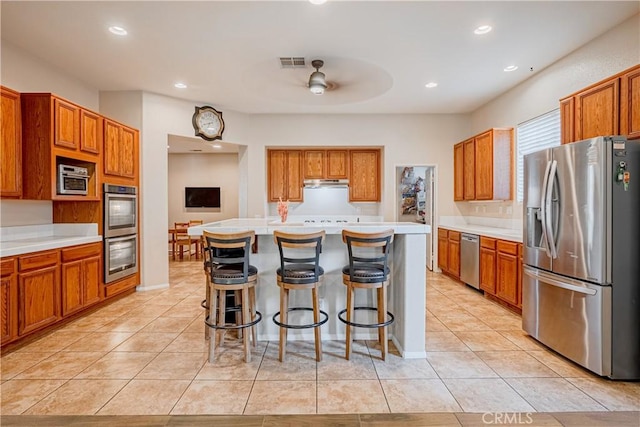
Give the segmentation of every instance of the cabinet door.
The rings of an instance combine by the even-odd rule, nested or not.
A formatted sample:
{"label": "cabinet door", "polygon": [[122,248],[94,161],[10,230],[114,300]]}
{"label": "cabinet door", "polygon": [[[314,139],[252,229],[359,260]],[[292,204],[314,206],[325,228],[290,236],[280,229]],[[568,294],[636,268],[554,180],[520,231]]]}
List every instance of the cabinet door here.
{"label": "cabinet door", "polygon": [[580,140],[594,137],[602,135],[617,135],[619,132],[619,79],[615,78],[583,92],[575,96],[575,102],[576,140]]}
{"label": "cabinet door", "polygon": [[0,162],[0,197],[20,197],[22,194],[22,146],[21,121],[20,94],[6,88],[2,87],[1,92],[0,125],[1,138],[0,147],[0,152],[2,156],[2,162]]}
{"label": "cabinet door", "polygon": [[350,176],[349,199],[353,202],[380,202],[380,150],[351,150],[350,155],[350,168],[351,178]]}
{"label": "cabinet door", "polygon": [[475,200],[489,200],[493,199],[493,143],[492,132],[490,131],[475,137]]}
{"label": "cabinet door", "polygon": [[574,97],[570,97],[564,99],[560,101],[561,132],[561,144],[565,144],[570,143],[575,141],[575,122],[574,111],[575,101]]}
{"label": "cabinet door", "polygon": [[325,150],[304,150],[304,179],[321,179],[325,178]]}
{"label": "cabinet door", "polygon": [[464,200],[475,200],[475,147],[474,138],[463,142],[464,150],[463,157],[464,161],[463,174],[463,178]]}
{"label": "cabinet door", "polygon": [[121,167],[121,146],[120,142],[121,138],[121,126],[106,119],[104,122],[104,174],[113,175],[120,175]]}
{"label": "cabinet door", "polygon": [[621,77],[620,116],[620,134],[625,135],[630,139],[640,138],[640,65],[634,69]]}
{"label": "cabinet door", "polygon": [[268,198],[270,202],[277,202],[281,198],[286,201],[287,198],[287,182],[286,178],[287,158],[287,152],[284,150],[269,150],[267,158],[268,162]]}
{"label": "cabinet door", "polygon": [[58,265],[19,274],[18,304],[19,310],[19,335],[24,335],[48,325],[55,323],[59,318],[59,267]]}
{"label": "cabinet door", "polygon": [[448,259],[448,239],[447,230],[438,229],[438,267],[444,272],[449,272]]}
{"label": "cabinet door", "polygon": [[348,150],[327,150],[326,155],[326,178],[331,179],[348,179]]}
{"label": "cabinet door", "polygon": [[449,273],[456,278],[459,278],[460,274],[460,243],[461,242],[449,239],[448,244],[448,261]]}
{"label": "cabinet door", "polygon": [[83,273],[84,295],[83,294],[84,306],[86,307],[102,300],[103,296],[101,281],[101,259],[99,256],[91,258],[82,261]]}
{"label": "cabinet door", "polygon": [[517,278],[518,270],[518,256],[499,251],[497,254],[497,284],[496,295],[507,302],[515,306],[518,304],[518,297],[517,286],[518,282]]}
{"label": "cabinet door", "polygon": [[58,146],[74,149],[78,149],[80,138],[80,108],[72,104],[56,98],[54,101],[54,144]]}
{"label": "cabinet door", "polygon": [[289,150],[287,154],[287,200],[295,202],[301,202],[303,199],[303,194],[302,190],[303,184],[302,172],[303,154],[301,150]]}
{"label": "cabinet door", "polygon": [[83,293],[83,280],[82,261],[74,261],[76,262],[62,263],[62,317],[73,313],[83,308],[84,302]]}
{"label": "cabinet door", "polygon": [[14,339],[17,335],[17,281],[15,271],[15,263],[14,259],[4,259],[1,263],[0,292],[0,340],[1,344],[5,344]]}
{"label": "cabinet door", "polygon": [[80,141],[80,150],[88,153],[99,154],[102,146],[103,136],[103,118],[99,115],[90,111],[85,110],[81,110],[80,115],[81,130]]}
{"label": "cabinet door", "polygon": [[120,167],[121,165],[120,175],[124,177],[135,178],[135,166],[137,154],[136,151],[137,147],[136,140],[136,132],[130,128],[123,127],[121,133],[121,152]]}
{"label": "cabinet door", "polygon": [[464,143],[459,143],[454,146],[454,201],[464,201]]}
{"label": "cabinet door", "polygon": [[517,307],[522,308],[522,296],[523,262],[523,245],[518,243],[518,259],[517,282]]}
{"label": "cabinet door", "polygon": [[496,295],[496,250],[482,247],[480,249],[480,289],[492,295]]}

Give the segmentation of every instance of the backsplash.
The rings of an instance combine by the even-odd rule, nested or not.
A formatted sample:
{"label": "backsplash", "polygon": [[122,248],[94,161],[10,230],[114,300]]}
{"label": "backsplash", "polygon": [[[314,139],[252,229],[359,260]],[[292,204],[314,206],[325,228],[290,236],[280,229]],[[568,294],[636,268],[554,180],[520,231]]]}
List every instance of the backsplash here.
{"label": "backsplash", "polygon": [[[289,202],[289,216],[311,216],[315,217],[322,216],[380,216],[380,203],[349,203],[349,192],[348,188],[303,188],[303,194],[304,202],[300,203]],[[278,216],[277,209],[277,203],[269,203],[267,217]]]}
{"label": "backsplash", "polygon": [[3,199],[0,203],[0,226],[4,227],[11,226],[49,224],[53,223],[52,201],[22,200],[15,200]]}
{"label": "backsplash", "polygon": [[522,205],[515,203],[512,201],[505,201],[501,202],[460,202],[456,203],[456,207],[462,216],[466,217],[470,216],[481,217],[488,217],[506,219],[522,219]]}
{"label": "backsplash", "polygon": [[508,229],[521,230],[523,226],[522,219],[511,219],[475,216],[441,216],[439,219],[439,225],[443,226],[450,225],[475,225],[489,227]]}

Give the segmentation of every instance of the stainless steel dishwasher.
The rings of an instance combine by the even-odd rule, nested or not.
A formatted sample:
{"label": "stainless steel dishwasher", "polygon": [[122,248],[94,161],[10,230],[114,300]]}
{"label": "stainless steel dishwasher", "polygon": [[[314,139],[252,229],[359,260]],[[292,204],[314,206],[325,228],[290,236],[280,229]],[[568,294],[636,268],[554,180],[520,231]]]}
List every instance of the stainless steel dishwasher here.
{"label": "stainless steel dishwasher", "polygon": [[460,280],[479,290],[479,236],[477,235],[462,233],[461,238]]}

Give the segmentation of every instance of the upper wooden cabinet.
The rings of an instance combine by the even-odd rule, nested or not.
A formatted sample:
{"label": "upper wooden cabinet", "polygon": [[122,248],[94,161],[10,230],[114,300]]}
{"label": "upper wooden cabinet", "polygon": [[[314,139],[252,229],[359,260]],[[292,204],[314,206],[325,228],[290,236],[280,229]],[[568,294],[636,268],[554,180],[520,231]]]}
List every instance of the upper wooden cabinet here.
{"label": "upper wooden cabinet", "polygon": [[626,135],[631,139],[640,137],[640,64],[588,87],[578,92],[560,100],[561,120],[561,140],[563,144],[603,135]]}
{"label": "upper wooden cabinet", "polygon": [[331,179],[347,179],[349,176],[349,157],[348,150],[344,149],[331,149],[326,151],[326,178]]}
{"label": "upper wooden cabinet", "polygon": [[381,155],[379,149],[359,149],[357,150],[350,150],[350,157],[349,200],[352,202],[379,202],[381,199],[381,182],[380,184],[381,172],[380,159]]}
{"label": "upper wooden cabinet", "polygon": [[462,142],[454,145],[454,201],[463,201],[464,199],[464,143]]}
{"label": "upper wooden cabinet", "polygon": [[111,120],[105,118],[104,123],[104,163],[103,167],[104,181],[112,183],[130,183],[137,180],[137,174],[139,158],[138,147],[138,131]]}
{"label": "upper wooden cabinet", "polygon": [[268,150],[267,157],[268,177],[267,175],[268,189],[268,202],[277,202],[280,198],[284,201],[301,202],[303,198],[302,190],[303,182],[303,174],[302,170],[303,154],[303,150]]}
{"label": "upper wooden cabinet", "polygon": [[326,177],[326,150],[304,150],[304,179],[322,179]]}
{"label": "upper wooden cabinet", "polygon": [[4,197],[18,198],[22,196],[22,147],[21,124],[21,109],[20,94],[10,89],[4,87],[0,87],[1,97],[0,122],[0,152],[2,156],[2,160],[0,163],[0,197]]}
{"label": "upper wooden cabinet", "polygon": [[473,137],[454,146],[454,201],[471,200],[512,200],[512,166],[513,132],[512,128],[504,129],[494,128]]}
{"label": "upper wooden cabinet", "polygon": [[349,163],[348,150],[344,149],[315,150],[304,150],[304,154],[303,173],[304,179],[348,179],[348,165]]}

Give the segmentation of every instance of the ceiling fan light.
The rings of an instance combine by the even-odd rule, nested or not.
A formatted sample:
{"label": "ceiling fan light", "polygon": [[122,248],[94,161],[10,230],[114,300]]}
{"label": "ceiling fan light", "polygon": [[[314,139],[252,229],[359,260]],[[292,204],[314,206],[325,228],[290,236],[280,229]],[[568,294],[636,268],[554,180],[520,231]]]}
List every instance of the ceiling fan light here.
{"label": "ceiling fan light", "polygon": [[309,89],[313,94],[318,95],[322,95],[327,87],[325,78],[325,74],[319,71],[314,71],[311,75],[309,79]]}

